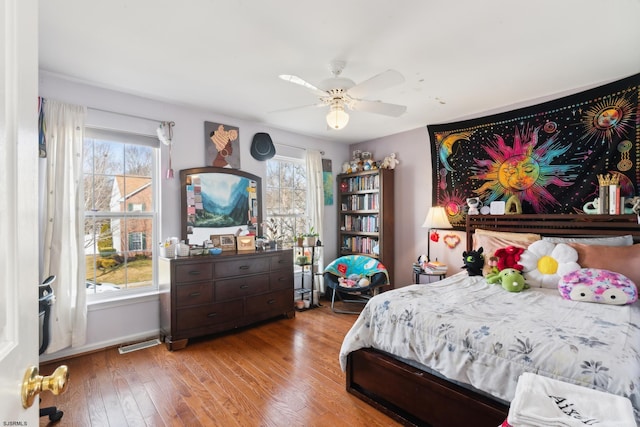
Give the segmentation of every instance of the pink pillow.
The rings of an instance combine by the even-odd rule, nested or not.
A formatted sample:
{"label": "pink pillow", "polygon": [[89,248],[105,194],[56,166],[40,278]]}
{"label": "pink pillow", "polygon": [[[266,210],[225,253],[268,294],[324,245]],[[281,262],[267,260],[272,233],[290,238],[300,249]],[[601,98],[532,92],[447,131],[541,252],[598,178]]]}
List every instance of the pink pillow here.
{"label": "pink pillow", "polygon": [[570,243],[569,245],[575,248],[578,253],[578,264],[583,268],[593,268],[607,270],[623,274],[637,285],[636,286],[640,285],[640,244],[636,244],[631,246],[601,246]]}

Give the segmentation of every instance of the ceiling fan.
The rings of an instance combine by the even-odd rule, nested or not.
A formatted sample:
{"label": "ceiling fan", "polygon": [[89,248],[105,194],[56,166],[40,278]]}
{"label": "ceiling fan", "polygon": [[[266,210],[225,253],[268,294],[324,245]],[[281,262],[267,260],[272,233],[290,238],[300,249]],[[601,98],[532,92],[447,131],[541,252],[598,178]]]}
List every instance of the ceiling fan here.
{"label": "ceiling fan", "polygon": [[[404,82],[404,77],[398,72],[394,70],[388,70],[372,77],[358,84],[351,80],[340,76],[346,65],[345,61],[331,61],[329,68],[333,77],[322,81],[317,87],[294,75],[279,75],[281,79],[304,87],[318,96],[320,102],[311,106],[329,106],[329,111],[326,118],[329,127],[336,130],[343,129],[349,121],[349,116],[345,109],[372,113],[395,117],[402,115],[406,110],[406,106],[363,99],[367,94],[394,86]],[[297,109],[306,107],[293,107],[287,110]]]}

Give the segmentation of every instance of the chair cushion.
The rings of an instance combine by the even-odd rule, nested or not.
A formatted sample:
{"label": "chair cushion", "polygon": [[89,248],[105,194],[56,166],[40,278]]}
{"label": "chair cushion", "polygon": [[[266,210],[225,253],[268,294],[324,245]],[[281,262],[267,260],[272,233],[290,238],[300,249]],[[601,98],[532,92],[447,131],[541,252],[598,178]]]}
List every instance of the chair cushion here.
{"label": "chair cushion", "polygon": [[340,287],[338,279],[356,276],[363,278],[365,277],[369,279],[370,283],[368,287],[377,286],[388,283],[388,273],[386,267],[378,260],[374,258],[362,255],[347,255],[339,258],[330,263],[324,270],[324,277],[329,281],[328,285],[332,287],[336,286]]}

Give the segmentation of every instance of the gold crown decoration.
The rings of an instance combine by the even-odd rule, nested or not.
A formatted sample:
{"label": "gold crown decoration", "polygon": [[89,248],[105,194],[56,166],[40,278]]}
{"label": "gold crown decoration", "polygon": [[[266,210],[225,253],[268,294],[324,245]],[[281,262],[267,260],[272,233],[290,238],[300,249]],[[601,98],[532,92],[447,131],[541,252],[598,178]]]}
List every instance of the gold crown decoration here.
{"label": "gold crown decoration", "polygon": [[619,185],[620,176],[617,174],[608,174],[604,175],[601,174],[597,175],[597,176],[599,183],[600,186]]}

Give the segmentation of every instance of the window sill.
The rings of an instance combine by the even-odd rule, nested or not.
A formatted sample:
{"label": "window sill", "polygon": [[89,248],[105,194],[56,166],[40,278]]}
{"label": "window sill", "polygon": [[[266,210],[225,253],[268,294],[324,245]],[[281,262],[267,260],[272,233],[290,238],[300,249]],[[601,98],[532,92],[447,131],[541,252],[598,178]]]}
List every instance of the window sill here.
{"label": "window sill", "polygon": [[89,311],[93,311],[97,310],[106,309],[113,307],[119,307],[131,304],[135,304],[152,301],[159,301],[159,293],[158,289],[151,289],[144,291],[125,291],[121,293],[117,292],[107,296],[105,295],[87,296],[87,307]]}

